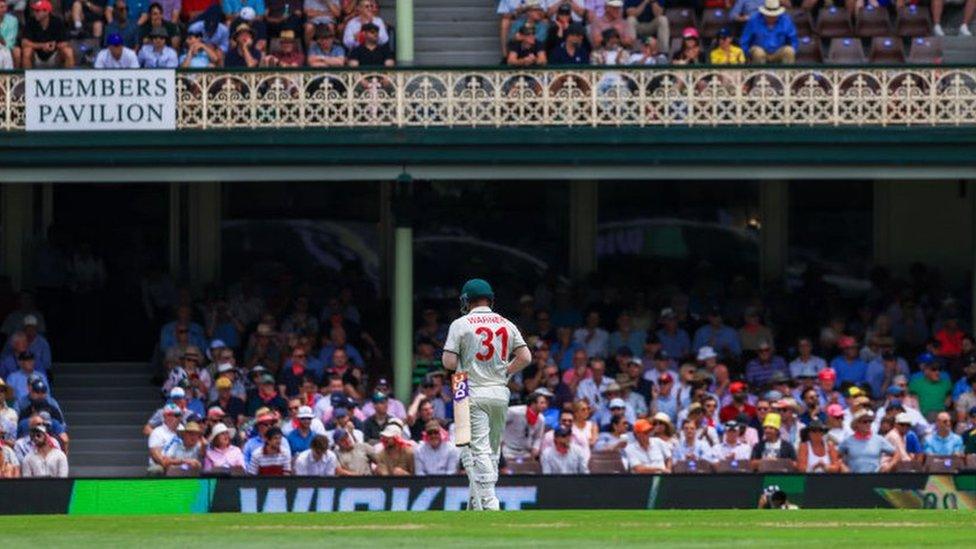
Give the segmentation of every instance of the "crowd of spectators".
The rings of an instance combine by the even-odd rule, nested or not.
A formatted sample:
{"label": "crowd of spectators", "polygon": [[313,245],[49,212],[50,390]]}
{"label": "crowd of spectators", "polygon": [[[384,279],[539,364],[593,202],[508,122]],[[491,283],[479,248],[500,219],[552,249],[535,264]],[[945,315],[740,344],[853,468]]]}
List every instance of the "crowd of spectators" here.
{"label": "crowd of spectators", "polygon": [[[858,302],[842,301],[812,278],[797,294],[762,295],[736,277],[729,292],[715,286],[687,294],[673,286],[645,294],[611,287],[574,288],[543,284],[514,303],[500,303],[498,307],[521,327],[533,352],[533,362],[510,382],[512,400],[502,441],[502,470],[509,472],[560,474],[600,472],[652,473],[730,471],[875,472],[918,470],[955,470],[976,465],[976,346],[957,302],[940,286],[920,278],[909,283],[877,274],[873,290]],[[414,475],[459,473],[449,382],[439,360],[449,322],[457,308],[440,302],[422,308],[416,330],[412,397],[397,401],[381,364],[383,352],[365,328],[354,291],[343,287],[324,300],[299,291],[272,303],[245,285],[227,300],[212,297],[196,304],[188,295],[159,333],[163,404],[147,421],[150,473],[173,475],[220,474],[279,475]],[[816,312],[794,315],[784,303],[805,311],[804,299],[825,305]]]}
{"label": "crowd of spectators", "polygon": [[51,346],[45,337],[46,325],[44,315],[35,307],[31,294],[20,293],[18,301],[6,315],[0,328],[5,340],[0,356],[0,478],[68,477],[68,456],[70,442],[64,413],[52,393],[53,366]]}
{"label": "crowd of spectators", "polygon": [[395,62],[392,48],[393,30],[380,16],[376,0],[147,0],[0,0],[0,69],[89,66],[107,69],[157,68],[207,68],[393,66]]}
{"label": "crowd of spectators", "polygon": [[[902,51],[902,40],[932,35],[945,36],[941,24],[944,2],[936,0],[931,3],[932,24],[914,2],[883,0],[849,0],[843,4],[812,0],[611,0],[499,0],[498,5],[500,39],[503,62],[511,66],[567,65],[655,65],[796,63],[804,45],[804,63],[822,60],[821,39],[839,39],[837,62],[864,62],[862,45],[859,39],[884,38],[878,47],[880,61],[893,62]],[[976,0],[966,0],[962,23],[957,32],[962,36],[972,36],[969,26],[976,11]],[[891,26],[891,19],[897,16],[905,25]]]}

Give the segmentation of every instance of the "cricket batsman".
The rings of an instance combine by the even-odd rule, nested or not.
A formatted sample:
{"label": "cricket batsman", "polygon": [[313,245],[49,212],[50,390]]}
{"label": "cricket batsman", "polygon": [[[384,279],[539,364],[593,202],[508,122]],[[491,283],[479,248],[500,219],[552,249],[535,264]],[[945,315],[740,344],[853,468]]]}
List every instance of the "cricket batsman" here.
{"label": "cricket batsman", "polygon": [[460,457],[469,479],[469,510],[499,510],[499,501],[495,495],[501,439],[505,424],[509,400],[508,379],[531,363],[531,355],[521,334],[513,322],[492,311],[494,296],[491,286],[483,279],[471,279],[464,284],[460,296],[462,315],[451,324],[444,348],[443,364],[446,369],[457,372],[452,376],[455,422],[455,443],[460,449]]}

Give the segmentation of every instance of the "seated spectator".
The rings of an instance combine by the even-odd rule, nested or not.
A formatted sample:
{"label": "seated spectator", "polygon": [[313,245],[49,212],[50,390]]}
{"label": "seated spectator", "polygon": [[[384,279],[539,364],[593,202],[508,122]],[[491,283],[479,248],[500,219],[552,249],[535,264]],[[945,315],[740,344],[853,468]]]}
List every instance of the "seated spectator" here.
{"label": "seated spectator", "polygon": [[902,461],[909,461],[913,460],[918,456],[923,453],[923,448],[916,433],[912,430],[913,424],[911,416],[903,411],[895,415],[894,426],[889,432],[885,434],[885,438],[896,450],[895,455]]}
{"label": "seated spectator", "polygon": [[388,407],[389,400],[387,394],[380,392],[375,392],[371,398],[371,402],[373,406],[373,414],[369,415],[363,425],[363,432],[366,442],[373,443],[379,441],[381,433],[390,418]]}
{"label": "seated spectator", "polygon": [[448,441],[445,443],[445,432],[439,423],[431,420],[424,428],[424,439],[414,452],[414,474],[419,476],[430,475],[452,475],[458,473],[459,453],[458,448]]}
{"label": "seated spectator", "polygon": [[[244,6],[228,25],[228,29],[235,29],[245,23],[250,26],[254,39],[254,46],[263,53],[267,52],[268,40],[267,25],[257,14],[255,9],[250,6]],[[247,320],[252,315],[259,316],[264,304],[258,304],[255,310],[251,310],[252,302],[245,308],[228,303],[226,323],[222,324],[223,331],[233,331],[235,336],[239,337],[244,331],[243,327],[249,325]],[[219,337],[226,337],[225,333]],[[239,347],[239,344],[233,346]]]}
{"label": "seated spectator", "polygon": [[[971,23],[976,12],[976,0],[965,0],[964,3],[962,23],[959,28],[959,36],[968,37],[972,36],[969,26]],[[934,23],[932,33],[936,36],[946,36],[941,24],[943,11],[946,0],[932,0],[931,5],[932,22]],[[959,4],[964,2],[950,2],[947,3]]]}
{"label": "seated spectator", "polygon": [[[631,473],[640,474],[657,474],[670,472],[672,463],[672,453],[670,445],[660,438],[651,436],[651,431],[655,428],[647,419],[640,419],[634,425],[634,440],[625,447],[624,454],[628,469]],[[655,415],[655,421],[660,422],[664,419],[659,420]]]}
{"label": "seated spectator", "polygon": [[283,442],[284,438],[280,429],[276,427],[270,427],[264,435],[264,444],[253,451],[248,461],[246,471],[248,475],[265,476],[290,476],[292,471],[292,458],[290,450]]}
{"label": "seated spectator", "polygon": [[727,361],[737,359],[741,353],[741,347],[738,332],[729,326],[724,325],[721,308],[713,305],[706,312],[707,323],[696,331],[692,340],[692,352],[697,353],[699,349],[705,346],[710,346],[715,350],[721,360]]}
{"label": "seated spectator", "polygon": [[800,431],[806,426],[799,421],[797,416],[801,410],[800,405],[791,397],[785,397],[774,403],[773,410],[780,415],[782,439],[790,442],[796,449],[801,441]]}
{"label": "seated spectator", "polygon": [[[49,395],[49,386],[43,379],[37,378],[33,378],[30,383],[28,395],[24,398],[18,399],[16,403],[18,415],[22,420],[36,414],[40,414],[44,413],[48,414],[50,419],[53,419],[64,425],[65,421],[63,412],[59,404],[54,398]],[[59,435],[62,433],[50,433],[49,434]]]}
{"label": "seated spectator", "polygon": [[[609,355],[609,333],[602,328],[600,312],[594,309],[587,313],[583,326],[574,331],[573,337],[575,341],[583,346],[589,357],[594,358],[606,359]],[[621,64],[625,62],[622,56],[618,62],[614,56],[614,62],[604,61],[599,64]],[[605,46],[602,34],[600,42],[592,42],[595,47]],[[618,45],[622,45],[619,30],[614,28],[608,28],[604,30],[617,30]]]}
{"label": "seated spectator", "polygon": [[545,422],[542,416],[548,407],[548,398],[543,394],[530,395],[529,404],[510,406],[507,412],[505,429],[502,438],[502,451],[506,460],[527,459],[537,459],[540,453],[542,440],[545,432]]}
{"label": "seated spectator", "polygon": [[219,7],[213,6],[206,11],[202,18],[191,24],[187,29],[188,34],[197,34],[203,42],[210,46],[222,56],[227,54],[230,47],[230,29],[224,22]]}
{"label": "seated spectator", "polygon": [[774,412],[770,412],[766,416],[763,422],[763,439],[754,446],[751,457],[753,470],[758,470],[760,460],[773,459],[787,459],[795,462],[797,458],[795,447],[788,441],[781,439],[781,418],[779,414]]}
{"label": "seated spectator", "polygon": [[542,44],[537,41],[536,36],[536,29],[533,23],[527,22],[518,29],[515,39],[509,42],[507,49],[506,64],[510,66],[522,66],[545,65],[547,62],[547,57]]}
{"label": "seated spectator", "polygon": [[337,448],[336,453],[338,464],[336,471],[337,476],[372,476],[372,467],[376,460],[376,453],[373,447],[367,444],[355,441],[347,431],[336,429],[333,434],[333,440]]}
{"label": "seated spectator", "polygon": [[[554,50],[566,40],[569,27],[575,22],[572,17],[572,3],[560,3],[549,7],[556,10],[552,22],[548,27],[544,45],[547,54],[550,58]],[[539,333],[541,338],[551,344],[552,340],[547,340],[545,331],[538,327],[537,322],[540,313],[546,320],[546,324],[551,326],[547,311],[536,311],[534,297],[530,295],[524,295],[525,301],[520,303],[522,307],[522,315],[516,322],[526,331]],[[585,38],[585,26],[579,23],[579,28],[583,29]],[[535,325],[535,330],[526,330],[526,327],[531,327]]]}
{"label": "seated spectator", "polygon": [[162,414],[163,418],[162,424],[152,430],[148,438],[149,458],[149,474],[163,474],[170,463],[163,452],[172,439],[177,436],[177,429],[182,420],[183,412],[177,405],[171,403],[164,406]]}
{"label": "seated spectator", "polygon": [[924,353],[918,357],[917,362],[922,371],[912,376],[908,386],[909,391],[918,397],[919,411],[930,419],[933,415],[946,409],[947,405],[951,400],[952,384],[948,375],[942,372],[939,360],[930,353]]}
{"label": "seated spectator", "polygon": [[746,384],[738,381],[730,383],[728,390],[732,401],[727,405],[721,408],[719,412],[719,420],[723,422],[727,422],[735,420],[741,414],[745,414],[750,418],[756,418],[756,408],[748,402],[749,397]]}
{"label": "seated spectator", "polygon": [[695,459],[706,459],[711,456],[713,446],[699,435],[697,421],[691,418],[683,420],[681,434],[673,450],[673,457],[675,461],[683,461]]}
{"label": "seated spectator", "polygon": [[517,39],[517,34],[520,29],[527,24],[531,23],[535,30],[536,43],[545,44],[549,31],[549,21],[546,16],[546,13],[540,0],[523,0],[523,5],[527,8],[523,15],[514,21],[509,32],[508,39],[510,41]]}
{"label": "seated spectator", "polygon": [[328,437],[324,435],[315,435],[310,444],[308,449],[298,454],[295,460],[294,469],[295,476],[306,476],[331,477],[336,475],[338,464],[338,459],[335,453],[329,449]]}
{"label": "seated spectator", "polygon": [[969,413],[976,405],[976,373],[969,375],[963,379],[968,390],[955,397],[955,406],[956,420],[958,425],[957,432],[962,430],[962,426],[964,426],[969,418]]}
{"label": "seated spectator", "polygon": [[[375,29],[374,46],[388,46],[389,38],[387,28],[383,20],[375,14],[376,5],[375,0],[360,0],[357,6],[357,15],[346,22],[343,37],[343,45],[350,53],[358,47],[366,44],[366,25],[372,25]],[[384,51],[389,51],[389,47],[385,47]]]}
{"label": "seated spectator", "polygon": [[763,325],[759,309],[755,307],[747,307],[743,313],[744,324],[739,331],[741,345],[743,350],[748,351],[757,351],[760,343],[773,341],[773,336],[772,332],[767,326]]}
{"label": "seated spectator", "polygon": [[[621,452],[632,440],[629,430],[630,426],[625,417],[622,415],[611,420],[609,431],[600,433],[593,449],[597,451],[617,450]],[[574,436],[574,442],[580,443]]]}
{"label": "seated spectator", "polygon": [[329,426],[334,427],[332,432],[339,431],[346,431],[351,435],[354,441],[358,443],[365,442],[365,438],[363,432],[356,427],[349,409],[345,407],[336,407],[333,412],[333,417],[334,423]]}
{"label": "seated spectator", "polygon": [[924,450],[925,454],[930,455],[944,456],[951,455],[963,455],[964,447],[962,437],[952,431],[952,420],[949,412],[940,412],[937,416],[935,421],[936,427],[935,431],[928,436],[925,441]]}
{"label": "seated spectator", "polygon": [[765,6],[765,0],[736,0],[729,13],[730,18],[739,23],[747,23],[759,10],[759,8]]}
{"label": "seated spectator", "polygon": [[581,451],[579,446],[571,441],[572,437],[572,430],[564,426],[560,426],[553,431],[553,446],[543,451],[540,458],[542,473],[547,475],[558,474],[589,474],[588,461]]}
{"label": "seated spectator", "polygon": [[63,20],[59,17],[51,14],[52,6],[49,0],[37,0],[31,4],[31,16],[25,16],[25,24],[21,44],[21,65],[24,69],[39,68],[55,68],[59,67],[70,68],[74,66],[74,53],[69,43]]}
{"label": "seated spectator", "polygon": [[789,363],[789,369],[790,377],[795,379],[803,377],[817,377],[819,373],[827,367],[826,362],[820,357],[813,355],[813,349],[812,340],[806,336],[798,340],[797,345],[798,357]]}
{"label": "seated spectator", "polygon": [[764,5],[759,8],[759,13],[751,17],[745,25],[740,43],[743,49],[747,51],[752,63],[757,64],[775,63],[788,64],[793,64],[798,46],[797,32],[791,18],[780,4],[780,0],[764,0]]}
{"label": "seated spectator", "polygon": [[216,380],[215,386],[217,393],[217,398],[208,404],[208,410],[216,406],[223,411],[225,415],[231,419],[234,425],[240,425],[246,415],[246,407],[244,401],[233,394],[233,384],[229,378],[225,377],[221,377]]}
{"label": "seated spectator", "polygon": [[500,26],[499,30],[501,53],[506,56],[508,51],[508,45],[511,40],[510,36],[512,24],[515,20],[521,18],[531,8],[525,0],[500,0],[498,4],[497,13],[500,17]]}
{"label": "seated spectator", "polygon": [[299,394],[305,378],[308,376],[314,379],[318,377],[318,373],[309,369],[308,358],[309,358],[305,349],[297,346],[292,352],[291,356],[284,366],[278,373],[278,389],[281,394],[287,396],[294,396]]}
{"label": "seated spectator", "polygon": [[33,451],[28,454],[21,464],[20,473],[23,478],[66,478],[69,471],[67,457],[48,434],[45,425],[39,425],[31,428],[30,437],[34,445]]}
{"label": "seated spectator", "polygon": [[[164,16],[164,8],[160,2],[154,2],[149,5],[148,18],[139,25],[139,38],[140,46],[144,43],[151,42],[151,33],[155,30],[161,31],[164,35],[165,43],[170,46],[175,50],[180,48],[180,29],[175,19],[169,19]],[[177,4],[177,15],[179,9]]]}
{"label": "seated spectator", "polygon": [[729,460],[743,461],[750,460],[752,453],[752,449],[749,445],[742,437],[742,431],[746,426],[737,422],[736,420],[725,421],[723,437],[721,442],[711,447],[710,455],[705,458],[714,462]]}
{"label": "seated spectator", "polygon": [[[623,16],[623,0],[606,0],[603,16],[591,16],[590,31],[590,37],[592,45],[598,48],[603,45],[605,29],[616,29],[621,45],[625,48],[629,48],[635,43],[635,36],[631,26]],[[590,356],[605,356],[606,351],[602,354],[596,353],[589,347]],[[590,327],[590,321],[588,317],[586,326]]]}
{"label": "seated spectator", "polygon": [[[630,27],[633,36],[646,42],[646,38],[654,36],[659,44],[663,44],[668,48],[670,44],[670,26],[664,10],[664,2],[656,0],[624,0],[624,9],[627,22]],[[665,346],[669,353],[677,357],[687,355],[688,349],[681,353],[673,352]]]}
{"label": "seated spectator", "polygon": [[[872,431],[874,415],[870,410],[862,410],[856,413],[851,423],[854,432],[840,443],[838,450],[839,454],[844,461],[842,468],[842,472],[865,473],[888,472],[902,458],[896,455],[897,450],[888,440]],[[882,460],[882,456],[895,456],[896,459],[886,462]]]}
{"label": "seated spectator", "polygon": [[876,399],[883,398],[888,388],[892,386],[895,377],[899,375],[909,375],[909,369],[907,363],[889,350],[885,350],[882,354],[870,362],[868,364],[865,375],[866,381],[871,386],[871,396]]}
{"label": "seated spectator", "polygon": [[[246,464],[250,464],[252,454],[258,449],[264,446],[267,440],[267,433],[274,429],[281,431],[277,428],[278,422],[276,415],[268,408],[261,408],[255,414],[255,420],[253,429],[244,445],[243,450],[244,460]],[[283,436],[281,445],[290,451],[287,440]]]}
{"label": "seated spectator", "polygon": [[243,453],[239,448],[231,443],[234,431],[223,423],[216,423],[211,431],[209,438],[209,444],[205,453],[203,471],[207,473],[243,474],[245,467]]}
{"label": "seated spectator", "polygon": [[47,387],[50,387],[46,376],[42,373],[35,371],[35,362],[33,354],[29,352],[24,352],[17,356],[17,361],[18,369],[9,375],[6,379],[6,384],[12,388],[14,395],[16,401],[25,398],[29,395],[32,383],[39,380]]}
{"label": "seated spectator", "polygon": [[295,37],[302,33],[304,16],[304,0],[265,0],[266,7],[266,11],[264,19],[267,25],[268,33],[273,36],[277,36],[289,29]]}
{"label": "seated spectator", "polygon": [[15,402],[13,387],[6,383],[4,379],[0,376],[0,422],[8,422],[16,426],[19,419],[19,415],[16,409],[8,406],[8,402]]}
{"label": "seated spectator", "polygon": [[342,0],[304,0],[304,10],[306,17],[306,22],[304,28],[304,38],[306,43],[310,43],[314,40],[314,36],[319,30],[328,29],[334,33],[337,26],[341,21],[342,11]]}
{"label": "seated spectator", "polygon": [[837,345],[842,354],[834,358],[830,364],[831,369],[838,375],[836,379],[838,384],[848,383],[858,385],[866,381],[867,365],[864,361],[860,359],[857,341],[855,338],[848,336],[843,336],[838,339]]}
{"label": "seated spectator", "polygon": [[[317,421],[311,408],[307,406],[296,406],[294,411],[295,417],[290,421],[286,423],[290,425],[297,422],[297,426],[293,426],[289,431],[287,435],[288,443],[291,450],[295,455],[308,449],[313,438],[318,435],[324,435],[326,432],[320,422],[318,431],[312,429],[312,421]],[[290,405],[297,405],[300,401],[296,400],[291,401]]]}
{"label": "seated spectator", "polygon": [[345,51],[342,46],[336,43],[334,31],[328,27],[319,27],[314,34],[314,41],[309,47],[307,61],[309,67],[339,67],[344,66],[346,62]]}
{"label": "seated spectator", "polygon": [[201,444],[202,428],[197,422],[191,421],[176,428],[177,436],[171,438],[169,442],[163,447],[162,453],[165,460],[164,468],[168,471],[174,468],[186,472],[199,472],[202,468],[203,448]]}
{"label": "seated spectator", "polygon": [[804,473],[823,472],[835,473],[841,470],[840,460],[836,447],[830,439],[825,436],[828,430],[827,426],[817,419],[805,428],[801,437],[802,441],[799,447],[797,461],[797,467],[799,471]]}
{"label": "seated spectator", "polygon": [[[137,48],[140,43],[139,25],[140,23],[140,15],[131,13],[128,7],[129,0],[115,0],[114,8],[109,7],[108,10],[111,10],[111,15],[107,14],[107,24],[104,30],[104,35],[119,34],[123,39],[123,43],[126,47],[133,48]],[[134,4],[137,9],[146,7],[146,4],[137,1]]]}
{"label": "seated spectator", "polygon": [[150,31],[148,35],[149,43],[143,44],[138,53],[138,57],[141,67],[146,68],[176,68],[179,63],[176,50],[168,45],[169,34],[159,26]]}
{"label": "seated spectator", "polygon": [[257,388],[253,390],[249,393],[246,405],[246,415],[255,417],[257,409],[265,407],[278,412],[282,417],[288,414],[288,406],[286,401],[277,391],[274,377],[269,374],[264,374],[258,381]]}
{"label": "seated spectator", "polygon": [[781,379],[788,379],[789,370],[785,361],[781,356],[774,354],[774,350],[771,344],[767,340],[758,344],[758,352],[756,358],[750,360],[746,367],[746,381],[753,387],[763,387],[773,381],[777,373]]}
{"label": "seated spectator", "polygon": [[21,477],[21,468],[20,461],[14,449],[7,443],[9,436],[13,435],[16,428],[14,423],[0,417],[0,479],[17,478]]}
{"label": "seated spectator", "polygon": [[745,63],[745,56],[743,50],[734,44],[734,40],[731,31],[726,27],[722,27],[717,34],[717,39],[718,45],[711,50],[709,57],[710,63],[716,65],[740,65]]}
{"label": "seated spectator", "polygon": [[[379,378],[376,383],[374,391],[386,395],[388,404],[388,414],[402,420],[407,420],[407,413],[404,404],[397,399],[392,394],[392,390],[388,381],[386,378]],[[367,416],[372,415],[375,411],[372,402],[367,402],[362,408],[363,414]]]}
{"label": "seated spectator", "polygon": [[254,46],[254,37],[249,25],[243,23],[235,29],[233,37],[234,41],[234,47],[227,52],[224,62],[224,65],[229,68],[254,68],[261,64],[262,56],[261,52]]}
{"label": "seated spectator", "polygon": [[[554,65],[582,65],[589,64],[591,52],[585,41],[585,30],[583,26],[573,22],[565,31],[565,39],[554,48],[548,52],[549,61]],[[567,353],[564,356],[572,357],[572,353]]]}
{"label": "seated spectator", "polygon": [[385,67],[389,68],[395,66],[394,54],[390,49],[387,43],[379,43],[379,27],[373,23],[365,23],[362,27],[363,41],[362,45],[356,46],[349,52],[348,59],[348,65],[351,67]]}
{"label": "seated spectator", "polygon": [[[26,316],[30,315],[35,317],[38,321],[38,331],[42,333],[47,332],[44,316],[35,306],[32,294],[22,290],[18,295],[17,307],[6,315],[0,327],[0,332],[8,336],[13,334],[24,325],[24,320]],[[6,38],[9,31],[5,28],[2,34]],[[9,20],[6,16],[3,20]]]}
{"label": "seated spectator", "polygon": [[[106,10],[106,0],[73,0],[70,4],[70,10],[71,22],[69,34],[72,38],[82,38],[85,34],[85,26],[91,28],[91,36],[100,43],[104,28],[104,18]],[[67,16],[69,10],[65,10]]]}
{"label": "seated spectator", "polygon": [[[4,357],[11,356],[15,357],[19,353],[28,351],[35,356],[35,370],[47,374],[52,365],[52,358],[50,345],[45,337],[38,332],[39,318],[34,315],[24,315],[21,331],[13,333],[4,350]],[[0,375],[8,375],[17,368],[15,367]],[[9,363],[15,366],[15,360]]]}
{"label": "seated spectator", "polygon": [[361,367],[365,366],[365,362],[361,354],[357,348],[349,343],[346,330],[340,326],[335,326],[330,329],[328,333],[328,340],[323,335],[323,346],[320,354],[320,358],[327,368],[331,368],[335,366],[334,361],[336,350],[340,350],[345,353],[349,363]]}
{"label": "seated spectator", "polygon": [[[279,37],[279,48],[271,53],[267,58],[267,65],[289,68],[294,68],[304,66],[305,62],[305,57],[297,41],[295,31],[287,29],[282,31]],[[291,320],[292,324],[285,324],[296,330],[294,320]],[[306,317],[311,321],[316,320],[311,317]]]}

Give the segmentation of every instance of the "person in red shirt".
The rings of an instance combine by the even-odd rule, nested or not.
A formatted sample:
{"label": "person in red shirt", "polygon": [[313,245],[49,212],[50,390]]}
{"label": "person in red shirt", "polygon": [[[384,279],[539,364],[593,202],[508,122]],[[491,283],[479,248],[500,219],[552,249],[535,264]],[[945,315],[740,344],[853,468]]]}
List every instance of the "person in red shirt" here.
{"label": "person in red shirt", "polygon": [[937,331],[934,337],[940,344],[936,352],[939,357],[955,358],[960,356],[963,351],[962,347],[965,334],[958,326],[958,320],[953,313],[944,319],[941,329]]}
{"label": "person in red shirt", "polygon": [[729,384],[729,391],[732,396],[732,403],[722,407],[719,413],[720,421],[723,423],[734,420],[742,413],[748,415],[750,419],[756,418],[757,411],[755,407],[748,402],[747,386],[744,382],[736,381]]}

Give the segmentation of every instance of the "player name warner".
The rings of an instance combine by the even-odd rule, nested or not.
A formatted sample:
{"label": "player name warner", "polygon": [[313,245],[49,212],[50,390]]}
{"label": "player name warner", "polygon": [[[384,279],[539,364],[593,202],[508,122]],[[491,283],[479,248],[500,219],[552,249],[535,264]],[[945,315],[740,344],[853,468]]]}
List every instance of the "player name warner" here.
{"label": "player name warner", "polygon": [[498,315],[469,315],[465,317],[465,318],[469,324],[501,324],[505,322],[504,318]]}

